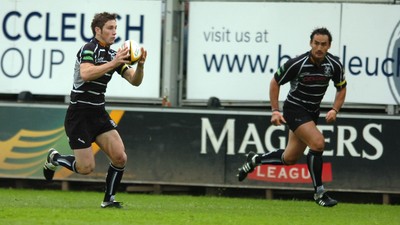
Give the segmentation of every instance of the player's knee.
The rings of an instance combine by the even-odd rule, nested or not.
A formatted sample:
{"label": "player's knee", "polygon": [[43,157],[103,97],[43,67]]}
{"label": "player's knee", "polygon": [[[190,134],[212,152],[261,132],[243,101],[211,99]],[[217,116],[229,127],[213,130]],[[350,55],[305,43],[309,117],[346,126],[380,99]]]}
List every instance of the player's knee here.
{"label": "player's knee", "polygon": [[297,163],[297,159],[284,159],[284,164],[287,165],[293,165]]}
{"label": "player's knee", "polygon": [[325,147],[325,143],[324,140],[318,143],[317,144],[316,148],[313,150],[322,151],[323,151]]}
{"label": "player's knee", "polygon": [[93,164],[86,164],[88,165],[77,166],[76,168],[78,173],[83,175],[87,175],[93,172],[95,167],[95,165]]}
{"label": "player's knee", "polygon": [[127,161],[127,156],[125,152],[121,152],[123,153],[119,154],[112,159],[112,164],[116,166],[121,168],[125,166]]}
{"label": "player's knee", "polygon": [[314,141],[312,144],[312,146],[309,146],[311,150],[312,149],[315,151],[320,151],[322,152],[324,150],[325,146],[325,141],[323,137],[321,138],[319,138],[315,140]]}
{"label": "player's knee", "polygon": [[293,165],[297,163],[298,159],[298,158],[288,156],[284,155],[282,159],[282,163],[285,165]]}

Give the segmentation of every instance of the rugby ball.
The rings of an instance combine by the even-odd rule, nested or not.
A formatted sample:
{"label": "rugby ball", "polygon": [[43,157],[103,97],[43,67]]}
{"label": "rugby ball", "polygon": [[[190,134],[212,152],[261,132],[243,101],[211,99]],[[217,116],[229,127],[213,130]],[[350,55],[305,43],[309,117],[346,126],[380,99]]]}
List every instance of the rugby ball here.
{"label": "rugby ball", "polygon": [[128,47],[129,51],[129,59],[132,65],[133,64],[134,64],[140,59],[141,55],[141,48],[139,44],[136,41],[132,40],[128,40],[123,43],[122,47]]}

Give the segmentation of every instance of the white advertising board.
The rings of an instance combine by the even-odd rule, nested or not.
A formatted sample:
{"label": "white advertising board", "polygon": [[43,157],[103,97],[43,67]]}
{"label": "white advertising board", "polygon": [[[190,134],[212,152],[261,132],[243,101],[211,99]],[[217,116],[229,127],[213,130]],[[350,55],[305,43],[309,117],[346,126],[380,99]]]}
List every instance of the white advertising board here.
{"label": "white advertising board", "polygon": [[343,4],[343,11],[341,33],[342,47],[341,56],[340,56],[345,67],[349,85],[347,102],[387,104],[400,105],[400,5],[381,5],[359,4]]}
{"label": "white advertising board", "polygon": [[[400,30],[399,26],[400,18],[400,6],[392,5],[324,3],[283,3],[205,2],[190,2],[188,49],[187,99],[202,100],[215,96],[223,100],[268,101],[269,83],[276,69],[288,59],[310,50],[309,42],[311,31],[317,27],[326,27],[332,32],[333,40],[330,52],[340,58],[344,65],[348,82],[348,94],[345,102],[352,103],[385,104],[398,104],[400,85],[399,79],[400,63],[399,49],[400,43]],[[335,90],[332,84],[322,101],[328,103],[333,101],[335,94]],[[284,100],[290,85],[286,85],[281,88],[280,100]],[[379,62],[376,74],[374,67],[375,61]],[[373,75],[368,75],[366,68],[370,70]]]}
{"label": "white advertising board", "polygon": [[67,1],[55,0],[51,1],[43,0],[32,1],[28,0],[1,0],[0,14],[1,26],[0,39],[0,93],[18,93],[22,91],[29,91],[34,94],[53,95],[68,95],[72,87],[74,68],[77,53],[80,48],[93,37],[90,26],[93,16],[97,13],[105,11],[118,14],[117,25],[117,42],[110,47],[117,50],[125,39],[133,39],[139,42],[148,52],[145,71],[145,77],[141,86],[137,88],[132,86],[124,79],[115,72],[107,90],[106,96],[120,98],[158,98],[160,82],[161,32],[161,13],[162,9],[161,0],[143,1],[129,0],[131,1],[121,0],[110,1],[100,0],[73,0]]}

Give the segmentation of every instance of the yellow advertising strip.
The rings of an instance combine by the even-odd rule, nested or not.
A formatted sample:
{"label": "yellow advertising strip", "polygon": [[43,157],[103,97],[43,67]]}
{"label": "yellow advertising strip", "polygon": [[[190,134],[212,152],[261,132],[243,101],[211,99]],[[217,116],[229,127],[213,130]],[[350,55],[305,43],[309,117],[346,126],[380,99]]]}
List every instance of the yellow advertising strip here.
{"label": "yellow advertising strip", "polygon": [[[0,170],[16,171],[19,176],[28,176],[35,173],[38,167],[43,164],[43,159],[38,159],[38,157],[47,153],[48,149],[47,147],[57,142],[64,134],[64,129],[65,128],[61,127],[56,129],[47,131],[37,131],[22,129],[12,137],[9,139],[4,141],[0,141],[0,147],[1,151],[0,158]],[[23,152],[15,151],[16,148],[21,149],[29,149],[29,152],[25,151]],[[18,160],[29,160],[29,162],[23,162],[25,163],[18,162]],[[4,174],[0,173],[0,176],[6,176],[9,174]],[[17,160],[15,161],[9,161],[11,160]]]}

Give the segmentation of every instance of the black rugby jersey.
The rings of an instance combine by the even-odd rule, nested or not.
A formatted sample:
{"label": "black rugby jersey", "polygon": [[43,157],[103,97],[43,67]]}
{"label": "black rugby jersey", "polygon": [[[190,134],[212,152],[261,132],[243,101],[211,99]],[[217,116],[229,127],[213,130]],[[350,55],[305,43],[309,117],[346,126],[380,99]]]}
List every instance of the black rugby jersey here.
{"label": "black rugby jersey", "polygon": [[80,108],[85,107],[104,107],[105,101],[104,93],[105,94],[108,82],[110,81],[114,72],[118,72],[121,76],[130,66],[125,64],[118,67],[106,73],[100,77],[95,80],[87,81],[83,81],[80,74],[80,63],[91,63],[95,65],[100,65],[108,62],[114,59],[116,51],[100,44],[99,41],[94,38],[92,40],[81,47],[77,54],[77,59],[75,64],[73,88],[70,95],[71,98],[70,103],[71,106]]}
{"label": "black rugby jersey", "polygon": [[290,82],[291,87],[284,104],[290,104],[302,107],[308,111],[315,112],[320,109],[320,104],[329,85],[329,81],[332,80],[336,88],[339,90],[347,85],[344,74],[343,67],[338,58],[329,53],[325,57],[322,63],[318,66],[312,63],[310,59],[310,52],[307,52],[297,57],[289,60],[282,66],[278,69],[274,76],[276,81],[280,85]]}

